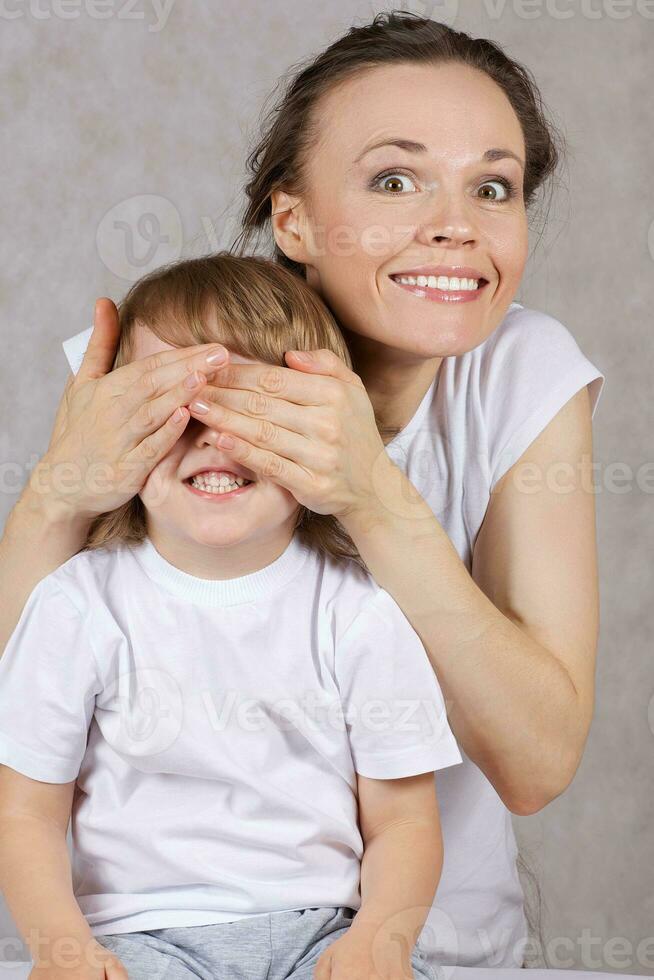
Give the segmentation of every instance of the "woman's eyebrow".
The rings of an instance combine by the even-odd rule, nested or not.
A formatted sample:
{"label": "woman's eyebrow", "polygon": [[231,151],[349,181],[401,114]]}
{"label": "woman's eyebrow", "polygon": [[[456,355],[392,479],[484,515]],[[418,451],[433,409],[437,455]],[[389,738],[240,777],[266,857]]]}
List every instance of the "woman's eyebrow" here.
{"label": "woman's eyebrow", "polygon": [[[364,156],[373,150],[383,146],[396,146],[409,152],[416,153],[427,153],[427,147],[421,143],[401,138],[393,138],[379,141],[364,149],[353,162],[352,166],[356,165]],[[525,165],[524,161],[518,156],[510,150],[503,148],[493,148],[486,151],[482,157],[482,161],[487,162],[494,162],[501,159],[508,158],[515,159],[524,170]]]}

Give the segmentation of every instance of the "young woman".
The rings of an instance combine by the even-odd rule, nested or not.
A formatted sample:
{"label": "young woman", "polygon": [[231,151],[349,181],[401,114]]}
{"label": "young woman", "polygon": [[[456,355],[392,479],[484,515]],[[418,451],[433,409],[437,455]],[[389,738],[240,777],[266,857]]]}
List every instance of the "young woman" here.
{"label": "young woman", "polygon": [[604,380],[559,321],[514,303],[528,252],[528,210],[557,164],[557,144],[530,74],[492,43],[407,14],[393,13],[351,31],[291,78],[249,159],[251,173],[241,248],[249,247],[259,230],[272,229],[276,259],[303,275],[334,312],[349,344],[354,371],[329,351],[316,350],[308,360],[286,351],[286,369],[226,363],[207,387],[184,388],[184,379],[205,362],[202,347],[143,360],[137,380],[109,372],[118,334],[113,303],[99,301],[91,344],[78,376],[67,385],[47,452],[8,521],[2,548],[3,632],[6,641],[34,584],[82,547],[94,516],[117,507],[140,489],[148,474],[180,436],[191,414],[220,434],[215,443],[237,463],[285,487],[304,507],[339,518],[378,584],[392,595],[425,645],[445,698],[464,763],[437,775],[445,858],[438,895],[422,939],[441,961],[464,965],[521,966],[526,926],[510,813],[532,814],[565,790],[579,765],[593,711],[598,610],[591,419]]}

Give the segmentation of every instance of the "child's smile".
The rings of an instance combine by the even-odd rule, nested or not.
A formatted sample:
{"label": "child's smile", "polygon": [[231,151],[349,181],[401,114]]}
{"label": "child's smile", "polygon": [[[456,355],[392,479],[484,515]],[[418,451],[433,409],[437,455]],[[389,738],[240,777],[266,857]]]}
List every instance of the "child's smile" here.
{"label": "child's smile", "polygon": [[188,477],[183,481],[192,493],[202,499],[222,499],[242,496],[249,488],[253,486],[255,481],[248,479],[234,470],[226,470],[205,470]]}

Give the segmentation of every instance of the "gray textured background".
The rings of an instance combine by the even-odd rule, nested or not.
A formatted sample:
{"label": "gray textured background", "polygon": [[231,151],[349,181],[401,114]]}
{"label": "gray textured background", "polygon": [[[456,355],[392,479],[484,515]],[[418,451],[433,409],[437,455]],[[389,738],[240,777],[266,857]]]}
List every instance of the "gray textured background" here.
{"label": "gray textured background", "polygon": [[[652,771],[654,716],[652,662],[652,504],[654,489],[651,399],[654,232],[651,96],[654,59],[654,3],[649,0],[447,0],[443,2],[398,4],[499,42],[534,72],[546,101],[570,142],[569,165],[551,212],[548,231],[536,247],[517,299],[560,318],[608,378],[595,421],[602,611],[596,712],[584,760],[569,791],[534,817],[514,819],[523,852],[537,876],[542,896],[543,953],[533,964],[654,975],[654,855]],[[264,100],[280,73],[385,6],[342,0],[314,4],[303,0],[249,1],[163,0],[133,0],[5,0],[0,5],[2,139],[3,143],[1,291],[3,340],[0,520],[4,521],[31,466],[47,446],[51,422],[67,373],[60,340],[90,325],[96,295],[121,296],[133,278],[179,254],[196,254],[229,244],[236,226],[246,148]],[[16,957],[15,932],[6,910],[0,909],[0,959]],[[155,214],[158,227],[136,221],[146,213]]]}

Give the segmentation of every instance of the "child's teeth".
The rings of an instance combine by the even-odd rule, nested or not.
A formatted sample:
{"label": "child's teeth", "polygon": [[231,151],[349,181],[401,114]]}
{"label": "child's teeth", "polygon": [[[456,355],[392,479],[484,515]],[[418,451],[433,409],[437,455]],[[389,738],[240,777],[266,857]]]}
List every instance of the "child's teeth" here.
{"label": "child's teeth", "polygon": [[221,493],[230,492],[243,486],[250,482],[241,477],[237,477],[233,480],[225,475],[219,476],[215,473],[207,475],[199,475],[192,478],[191,483],[194,487],[210,493]]}

